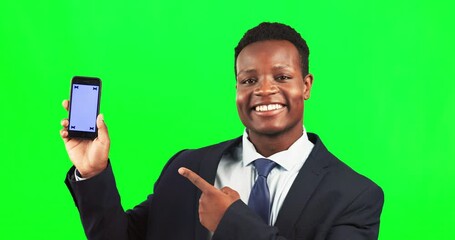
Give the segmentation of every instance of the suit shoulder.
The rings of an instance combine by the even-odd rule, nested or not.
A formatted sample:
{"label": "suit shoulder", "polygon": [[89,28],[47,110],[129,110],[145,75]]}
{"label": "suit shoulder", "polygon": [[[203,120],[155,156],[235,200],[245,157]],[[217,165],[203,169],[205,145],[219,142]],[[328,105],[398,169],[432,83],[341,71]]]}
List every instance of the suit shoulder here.
{"label": "suit shoulder", "polygon": [[194,149],[188,149],[181,151],[179,155],[186,156],[184,157],[191,156],[197,156],[216,153],[220,153],[225,151],[225,150],[229,149],[234,146],[241,142],[241,137],[236,138],[224,141],[214,144]]}
{"label": "suit shoulder", "polygon": [[333,154],[332,167],[330,171],[334,174],[338,176],[343,176],[347,183],[354,184],[359,187],[362,186],[370,188],[375,188],[380,189],[380,187],[373,181],[366,176],[358,172],[342,161],[335,156]]}
{"label": "suit shoulder", "polygon": [[312,156],[312,165],[314,169],[325,169],[327,173],[328,180],[333,181],[334,186],[338,186],[343,187],[351,186],[357,188],[375,188],[380,190],[379,186],[367,177],[359,173],[353,169],[329,151],[322,142],[320,138],[315,134],[310,133],[309,136],[310,140],[315,144],[313,150],[314,152]]}

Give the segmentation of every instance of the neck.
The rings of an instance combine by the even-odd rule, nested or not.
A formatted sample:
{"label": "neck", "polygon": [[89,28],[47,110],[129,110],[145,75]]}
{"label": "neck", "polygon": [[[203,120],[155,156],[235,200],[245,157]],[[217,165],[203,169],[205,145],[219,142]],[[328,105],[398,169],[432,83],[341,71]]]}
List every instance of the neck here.
{"label": "neck", "polygon": [[294,143],[303,135],[303,126],[301,126],[300,131],[296,130],[278,134],[262,134],[248,130],[248,137],[255,147],[256,151],[265,157],[268,157],[276,153],[286,150]]}

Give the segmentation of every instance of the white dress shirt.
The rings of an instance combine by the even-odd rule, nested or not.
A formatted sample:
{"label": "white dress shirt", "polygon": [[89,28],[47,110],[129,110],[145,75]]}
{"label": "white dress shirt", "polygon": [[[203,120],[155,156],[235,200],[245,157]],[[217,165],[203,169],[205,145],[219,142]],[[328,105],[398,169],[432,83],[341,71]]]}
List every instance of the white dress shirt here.
{"label": "white dress shirt", "polygon": [[[270,193],[271,205],[270,225],[274,225],[281,207],[298,173],[312,150],[314,144],[310,142],[304,128],[303,135],[286,150],[279,152],[267,157],[267,158],[279,164],[268,174],[267,181]],[[249,141],[246,129],[243,134],[243,139],[242,144],[236,147],[231,151],[222,156],[218,167],[214,187],[221,188],[227,186],[237,191],[242,201],[247,204],[251,190],[257,178],[257,173],[252,162],[259,158],[265,158],[257,152],[253,144]]]}

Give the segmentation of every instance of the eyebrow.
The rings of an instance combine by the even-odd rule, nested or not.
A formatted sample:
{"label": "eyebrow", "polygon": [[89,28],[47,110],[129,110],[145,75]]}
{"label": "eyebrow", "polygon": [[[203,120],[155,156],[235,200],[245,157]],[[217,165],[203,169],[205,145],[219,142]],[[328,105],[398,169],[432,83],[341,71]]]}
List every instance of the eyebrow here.
{"label": "eyebrow", "polygon": [[274,70],[279,69],[283,69],[290,68],[292,67],[286,64],[278,64],[280,65],[276,65],[272,67]]}
{"label": "eyebrow", "polygon": [[245,69],[247,70],[242,70],[237,73],[237,75],[239,75],[243,73],[256,73],[257,72],[256,69]]}
{"label": "eyebrow", "polygon": [[[274,70],[275,70],[291,68],[289,65],[283,64],[278,64],[280,65],[276,65],[271,68]],[[237,75],[239,75],[243,73],[247,73],[245,74],[251,73],[255,73],[258,71],[255,69],[245,69],[247,70],[242,70],[237,73]]]}

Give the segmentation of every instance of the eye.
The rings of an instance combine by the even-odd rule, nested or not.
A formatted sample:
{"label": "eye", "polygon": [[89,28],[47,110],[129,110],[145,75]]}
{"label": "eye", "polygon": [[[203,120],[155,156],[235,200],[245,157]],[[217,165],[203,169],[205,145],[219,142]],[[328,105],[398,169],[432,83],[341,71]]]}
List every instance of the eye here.
{"label": "eye", "polygon": [[286,80],[291,79],[291,77],[286,75],[280,75],[274,78],[278,81],[282,81]]}
{"label": "eye", "polygon": [[247,78],[249,79],[245,79],[241,81],[242,84],[246,84],[248,85],[253,84],[257,82],[257,79],[253,78]]}

